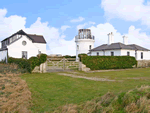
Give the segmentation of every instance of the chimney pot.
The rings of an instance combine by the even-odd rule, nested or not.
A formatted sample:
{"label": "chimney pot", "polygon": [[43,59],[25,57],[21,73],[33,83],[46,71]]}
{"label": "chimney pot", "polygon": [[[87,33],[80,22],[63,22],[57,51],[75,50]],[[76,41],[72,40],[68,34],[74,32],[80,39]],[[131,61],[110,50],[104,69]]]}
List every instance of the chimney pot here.
{"label": "chimney pot", "polygon": [[127,45],[128,43],[128,37],[127,36],[123,36],[123,44]]}

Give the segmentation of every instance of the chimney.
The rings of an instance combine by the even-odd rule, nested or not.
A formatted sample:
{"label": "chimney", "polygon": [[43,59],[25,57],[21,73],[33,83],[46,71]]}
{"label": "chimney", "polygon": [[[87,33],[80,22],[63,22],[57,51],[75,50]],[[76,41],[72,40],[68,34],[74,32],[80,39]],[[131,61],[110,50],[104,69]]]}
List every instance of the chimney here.
{"label": "chimney", "polygon": [[111,34],[111,43],[114,43],[114,36],[112,31]]}
{"label": "chimney", "polygon": [[109,32],[108,37],[108,45],[112,44],[111,43],[111,34]]}
{"label": "chimney", "polygon": [[128,43],[128,37],[127,36],[123,36],[123,44],[127,45]]}

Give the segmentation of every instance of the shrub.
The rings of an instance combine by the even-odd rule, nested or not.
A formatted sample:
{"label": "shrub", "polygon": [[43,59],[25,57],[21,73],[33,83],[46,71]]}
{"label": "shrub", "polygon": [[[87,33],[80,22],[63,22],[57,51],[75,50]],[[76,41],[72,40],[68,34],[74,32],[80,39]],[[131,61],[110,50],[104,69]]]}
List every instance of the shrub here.
{"label": "shrub", "polygon": [[81,62],[82,60],[82,58],[87,56],[87,54],[83,54],[85,53],[81,54],[78,54],[78,56],[80,59]]}
{"label": "shrub", "polygon": [[47,60],[47,55],[45,54],[41,54],[37,56],[39,60],[39,65],[43,63]]}
{"label": "shrub", "polygon": [[39,63],[39,59],[36,57],[32,57],[28,59],[30,60],[29,61],[31,65],[31,66],[32,71],[35,67],[41,65]]}
{"label": "shrub", "polygon": [[38,66],[43,63],[47,60],[47,55],[45,54],[41,54],[36,57],[31,57],[31,58],[27,60],[27,59],[18,58],[14,58],[10,57],[8,59],[8,63],[11,63],[9,64],[13,63],[17,64],[19,68],[25,69],[29,72],[31,73],[32,70],[37,66]]}
{"label": "shrub", "polygon": [[134,65],[137,65],[137,61],[136,61],[135,57],[127,56],[87,56],[85,57],[81,56],[81,60],[83,64],[84,64],[92,70],[108,69],[122,69],[129,68],[133,68]]}
{"label": "shrub", "polygon": [[31,66],[30,62],[26,59],[19,58],[15,58],[9,57],[8,59],[8,63],[11,63],[9,64],[13,63],[17,64],[19,68],[26,69],[26,71],[30,72],[31,74]]}

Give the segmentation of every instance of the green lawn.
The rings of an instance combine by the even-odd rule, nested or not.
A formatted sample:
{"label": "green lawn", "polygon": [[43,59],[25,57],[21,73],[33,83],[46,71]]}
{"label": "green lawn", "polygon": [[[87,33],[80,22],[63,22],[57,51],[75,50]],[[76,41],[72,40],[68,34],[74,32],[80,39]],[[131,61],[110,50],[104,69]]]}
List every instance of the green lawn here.
{"label": "green lawn", "polygon": [[60,75],[57,73],[34,74],[25,74],[21,77],[26,80],[27,83],[32,94],[33,101],[33,105],[31,109],[35,112],[45,112],[43,111],[51,112],[58,107],[63,105],[72,103],[76,104],[80,104],[92,99],[96,98],[95,97],[103,95],[108,92],[108,91],[113,92],[116,94],[120,92],[129,90],[134,88],[137,86],[146,85],[150,85],[150,68],[145,68],[141,69],[136,69],[121,71],[104,72],[94,73],[90,73],[78,72],[78,74],[76,75],[91,77],[96,77],[105,78],[109,79],[116,80],[115,82],[101,81],[94,81],[78,78],[73,78]]}

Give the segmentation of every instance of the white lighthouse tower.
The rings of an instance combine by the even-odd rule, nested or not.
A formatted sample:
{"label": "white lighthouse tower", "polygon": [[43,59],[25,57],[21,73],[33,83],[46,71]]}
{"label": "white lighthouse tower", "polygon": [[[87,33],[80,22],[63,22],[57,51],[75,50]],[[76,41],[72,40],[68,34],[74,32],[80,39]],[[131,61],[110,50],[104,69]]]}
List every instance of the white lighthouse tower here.
{"label": "white lighthouse tower", "polygon": [[78,61],[78,54],[82,54],[83,53],[87,54],[89,51],[89,50],[94,48],[94,46],[95,38],[94,40],[95,37],[91,35],[91,30],[89,29],[79,29],[78,35],[75,37],[76,47],[76,61]]}

